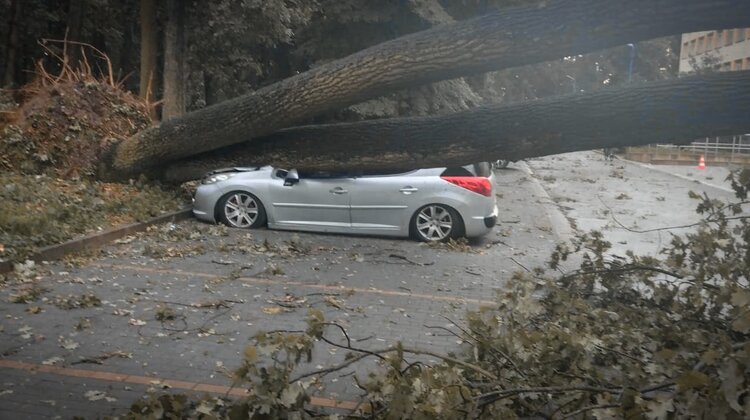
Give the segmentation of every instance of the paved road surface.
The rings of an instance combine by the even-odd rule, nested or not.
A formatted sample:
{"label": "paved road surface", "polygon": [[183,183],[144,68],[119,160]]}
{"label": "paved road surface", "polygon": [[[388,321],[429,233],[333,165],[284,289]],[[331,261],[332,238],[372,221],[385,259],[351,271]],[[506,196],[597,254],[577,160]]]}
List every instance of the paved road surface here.
{"label": "paved road surface", "polygon": [[[282,232],[230,230],[190,220],[123,240],[95,256],[41,266],[36,278],[9,282],[0,289],[0,419],[94,417],[120,413],[149,389],[158,390],[168,384],[175,392],[225,393],[231,383],[226,374],[238,365],[242,351],[258,331],[302,329],[304,317],[310,307],[322,310],[327,319],[345,325],[358,346],[370,349],[383,348],[401,340],[405,345],[447,352],[461,348],[455,337],[427,326],[449,326],[454,319],[458,323],[466,311],[492,302],[496,290],[504,290],[512,272],[542,265],[557,241],[582,230],[601,228],[620,250],[633,246],[654,253],[665,236],[631,233],[618,225],[642,229],[696,220],[686,195],[689,189],[710,192],[725,198],[728,193],[638,165],[617,161],[610,164],[594,153],[576,153],[516,164],[497,173],[500,223],[490,235],[462,250],[435,248],[405,240]],[[314,403],[324,406],[357,399],[349,369],[324,380],[316,389]],[[300,372],[343,361],[345,351],[320,344],[312,364],[303,366]],[[177,316],[177,321],[161,323],[155,317],[168,306]],[[30,290],[39,293],[39,299],[26,303],[10,302]]]}

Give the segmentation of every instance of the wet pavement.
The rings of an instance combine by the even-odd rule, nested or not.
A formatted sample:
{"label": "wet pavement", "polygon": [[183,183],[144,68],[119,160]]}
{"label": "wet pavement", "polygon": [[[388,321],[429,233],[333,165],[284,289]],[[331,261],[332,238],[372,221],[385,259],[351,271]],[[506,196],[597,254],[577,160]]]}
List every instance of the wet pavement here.
{"label": "wet pavement", "polygon": [[[601,229],[620,253],[629,248],[656,255],[669,236],[668,231],[638,232],[665,226],[688,224],[699,220],[687,192],[692,190],[722,199],[732,197],[727,191],[697,181],[718,175],[679,173],[677,169],[654,168],[623,161],[607,162],[597,153],[585,152],[520,162],[496,173],[500,222],[488,236],[468,244],[434,247],[404,239],[299,233],[264,230],[250,231],[234,230],[190,220],[119,240],[96,254],[38,266],[0,289],[0,419],[96,417],[121,414],[148,390],[239,395],[245,390],[231,388],[231,371],[239,366],[244,348],[259,331],[305,329],[304,318],[310,309],[322,310],[327,320],[345,326],[357,348],[381,349],[402,341],[404,345],[444,353],[460,350],[460,340],[438,328],[460,323],[466,311],[492,304],[495,292],[505,290],[513,272],[542,265],[558,241],[591,229]],[[331,374],[314,385],[314,406],[349,408],[358,396],[353,377],[375,366],[371,361]],[[318,342],[312,363],[300,366],[300,374],[344,361],[346,350]],[[334,330],[328,333],[333,340],[344,340]]]}
{"label": "wet pavement", "polygon": [[[308,309],[321,309],[327,320],[344,326],[358,347],[378,350],[401,342],[406,346],[446,352],[460,350],[459,340],[435,327],[460,322],[466,310],[491,304],[497,290],[502,290],[513,272],[543,264],[557,241],[547,210],[548,204],[528,186],[537,182],[519,167],[498,172],[497,185],[500,223],[488,236],[468,244],[434,247],[404,239],[312,234],[264,230],[248,231],[229,229],[190,220],[120,240],[95,255],[40,266],[31,278],[8,284],[0,291],[0,355],[0,418],[69,418],[75,415],[91,418],[121,413],[147,391],[170,387],[174,392],[226,392],[231,384],[230,377],[251,337],[262,330],[303,330]],[[371,361],[320,380],[316,387],[314,404],[325,406],[358,398],[352,375],[374,366]],[[346,351],[319,342],[312,363],[300,367],[300,374],[343,361]],[[167,310],[174,318],[160,322]],[[344,339],[330,330],[332,339]]]}

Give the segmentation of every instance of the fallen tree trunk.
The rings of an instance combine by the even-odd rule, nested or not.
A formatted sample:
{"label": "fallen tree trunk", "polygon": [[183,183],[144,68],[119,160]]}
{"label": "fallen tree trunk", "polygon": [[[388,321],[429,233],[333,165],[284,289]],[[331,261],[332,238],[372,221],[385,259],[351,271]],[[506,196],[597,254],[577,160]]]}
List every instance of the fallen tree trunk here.
{"label": "fallen tree trunk", "polygon": [[594,93],[570,95],[512,105],[482,107],[463,112],[441,116],[388,119],[361,122],[300,127],[283,130],[271,136],[206,154],[199,158],[175,163],[166,170],[166,178],[172,181],[195,179],[208,170],[226,166],[271,164],[285,168],[343,170],[407,169],[463,164],[498,159],[513,160],[589,149],[642,145],[659,142],[670,143],[688,142],[699,137],[750,133],[750,121],[747,106],[750,101],[750,70],[687,78],[602,90]]}
{"label": "fallen tree trunk", "polygon": [[166,162],[249,140],[301,122],[320,114],[407,87],[483,72],[535,63],[656,37],[702,30],[741,27],[750,19],[750,2],[733,0],[640,0],[618,1],[584,0],[545,1],[536,6],[501,11],[469,20],[445,25],[383,43],[266,87],[254,93],[215,105],[166,122],[113,146],[102,159],[101,172],[104,177],[127,176]]}

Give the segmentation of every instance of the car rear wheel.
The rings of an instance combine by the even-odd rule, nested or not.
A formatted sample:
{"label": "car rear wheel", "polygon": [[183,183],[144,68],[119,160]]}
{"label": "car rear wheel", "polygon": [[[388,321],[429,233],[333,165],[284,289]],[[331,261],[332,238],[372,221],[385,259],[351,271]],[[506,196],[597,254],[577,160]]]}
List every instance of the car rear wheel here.
{"label": "car rear wheel", "polygon": [[266,215],[264,207],[258,198],[248,192],[236,191],[227,194],[220,199],[218,203],[218,207],[219,219],[225,224],[231,227],[240,228],[256,228],[262,226],[266,221]]}
{"label": "car rear wheel", "polygon": [[414,236],[419,240],[425,242],[434,242],[445,241],[452,238],[457,238],[463,235],[463,223],[458,213],[452,208],[448,206],[440,204],[429,204],[419,209],[412,218],[411,226],[411,230]]}

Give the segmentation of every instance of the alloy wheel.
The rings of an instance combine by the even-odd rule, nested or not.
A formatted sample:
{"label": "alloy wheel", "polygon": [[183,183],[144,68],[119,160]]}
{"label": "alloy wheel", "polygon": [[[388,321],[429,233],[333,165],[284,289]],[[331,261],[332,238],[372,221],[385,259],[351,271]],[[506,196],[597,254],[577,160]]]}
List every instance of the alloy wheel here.
{"label": "alloy wheel", "polygon": [[257,220],[259,212],[259,207],[257,201],[250,195],[246,193],[235,193],[228,198],[224,206],[224,214],[226,219],[233,227],[244,228],[249,228]]}
{"label": "alloy wheel", "polygon": [[416,229],[419,235],[426,241],[440,241],[450,236],[453,229],[454,221],[448,209],[438,205],[430,205],[423,208],[416,216]]}

